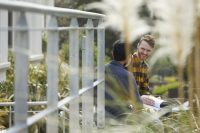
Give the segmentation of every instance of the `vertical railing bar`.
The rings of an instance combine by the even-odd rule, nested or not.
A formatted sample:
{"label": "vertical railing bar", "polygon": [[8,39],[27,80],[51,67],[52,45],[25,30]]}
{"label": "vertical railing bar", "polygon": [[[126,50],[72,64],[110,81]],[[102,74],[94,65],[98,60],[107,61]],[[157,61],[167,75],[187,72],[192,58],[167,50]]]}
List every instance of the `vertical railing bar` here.
{"label": "vertical railing bar", "polygon": [[[76,28],[76,30],[70,30],[69,33],[69,47],[70,45],[69,52],[69,65],[70,69],[69,80],[70,96],[77,96],[79,91],[79,32]],[[72,133],[76,132],[76,133],[80,132],[79,119],[79,99],[77,98],[75,99],[69,103],[70,112],[69,115],[69,132]],[[72,18],[71,21],[70,27],[78,27],[78,22],[76,18]]]}
{"label": "vertical railing bar", "polygon": [[[1,30],[0,29],[0,82],[3,81],[7,80],[6,79],[6,70],[7,70],[9,65],[8,60],[8,30],[5,31]],[[2,10],[0,10],[0,28],[4,27],[8,27],[8,11]],[[1,68],[1,66],[2,66],[4,67]]]}
{"label": "vertical railing bar", "polygon": [[[103,28],[101,20],[99,20],[98,28],[100,28],[97,31],[97,47],[98,51],[97,64],[97,80],[105,79],[105,69],[104,65],[105,51],[105,29]],[[101,128],[105,127],[105,81],[97,86],[97,118],[97,127],[100,128]]]}
{"label": "vertical railing bar", "polygon": [[[29,32],[30,36],[29,40],[30,46],[30,53],[29,60],[34,63],[38,63],[39,62],[43,59],[42,48],[42,32],[41,30],[35,31],[34,32],[33,30]],[[44,19],[42,15],[40,14],[28,13],[27,16],[29,19],[29,26],[31,26],[31,28],[43,28],[43,19]]]}
{"label": "vertical railing bar", "polygon": [[[57,94],[58,92],[58,31],[47,31],[47,85],[48,83],[47,92],[47,108],[51,109],[52,108],[57,108],[58,98]],[[57,133],[58,131],[58,114],[56,110],[54,113],[50,114],[47,118],[47,133]],[[57,23],[56,17],[55,16],[51,16],[49,20],[48,27],[49,28],[53,28],[58,26]]]}
{"label": "vertical railing bar", "polygon": [[[86,32],[86,52],[85,65],[86,69],[85,72],[86,76],[84,77],[85,79],[85,83],[83,83],[83,88],[86,84],[86,86],[93,86],[94,74],[93,66],[94,64],[94,30],[90,29],[87,29]],[[93,114],[94,100],[93,96],[94,94],[94,90],[92,89],[90,90],[84,94],[82,98],[83,102],[83,133],[93,132],[93,124],[94,118]],[[87,28],[93,27],[93,23],[92,19],[88,19],[87,24]]]}
{"label": "vertical railing bar", "polygon": [[[28,31],[26,30],[22,31],[16,31],[15,38],[16,43],[15,46],[14,50],[15,54],[15,107],[14,105],[15,117],[14,122],[15,126],[26,125],[27,125],[27,121],[28,113],[27,115],[28,107],[27,101],[28,99],[28,62],[29,50],[28,35]],[[24,12],[20,12],[19,18],[17,22],[16,26],[27,28],[28,28],[26,17]],[[28,131],[28,127],[25,128],[18,132],[20,133],[27,133]]]}
{"label": "vertical railing bar", "polygon": [[[85,78],[87,78],[86,69],[87,71],[86,66],[87,68],[86,63],[86,36],[82,36],[82,50],[81,48],[82,54],[82,88],[88,85],[86,83],[87,79]],[[85,96],[85,94],[83,94],[81,98],[82,102],[82,109],[81,107],[82,113],[82,130],[86,129],[85,128],[84,126],[86,122],[85,118],[86,120],[84,113],[85,115],[85,106],[87,103],[88,102],[84,100],[87,100]]]}
{"label": "vertical railing bar", "polygon": [[[29,30],[29,40],[30,50],[29,61],[32,63],[38,63],[43,59],[42,48],[42,31],[40,30]],[[35,29],[39,29],[43,28],[43,21],[44,19],[43,14],[40,14],[32,12],[27,12],[26,15],[28,23],[28,26],[34,29],[35,27]],[[32,3],[39,3],[37,4],[41,3],[41,0],[40,1],[28,0],[21,0],[24,1]]]}
{"label": "vertical railing bar", "polygon": [[66,119],[65,121],[66,114],[64,110],[63,115],[63,133],[67,132],[66,131],[66,127],[65,129],[66,125],[66,121],[65,123]]}
{"label": "vertical railing bar", "polygon": [[12,125],[12,106],[9,106],[9,127],[13,126]]}
{"label": "vertical railing bar", "polygon": [[62,122],[61,121],[62,125],[62,133],[65,133],[65,111],[61,111],[60,114],[61,120]]}

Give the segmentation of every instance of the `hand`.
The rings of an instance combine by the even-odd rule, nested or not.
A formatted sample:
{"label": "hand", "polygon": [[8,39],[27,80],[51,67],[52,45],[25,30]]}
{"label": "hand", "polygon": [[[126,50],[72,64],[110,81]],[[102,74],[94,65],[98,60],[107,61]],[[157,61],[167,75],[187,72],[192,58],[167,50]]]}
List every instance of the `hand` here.
{"label": "hand", "polygon": [[129,104],[128,107],[129,109],[133,111],[134,109],[133,105]]}

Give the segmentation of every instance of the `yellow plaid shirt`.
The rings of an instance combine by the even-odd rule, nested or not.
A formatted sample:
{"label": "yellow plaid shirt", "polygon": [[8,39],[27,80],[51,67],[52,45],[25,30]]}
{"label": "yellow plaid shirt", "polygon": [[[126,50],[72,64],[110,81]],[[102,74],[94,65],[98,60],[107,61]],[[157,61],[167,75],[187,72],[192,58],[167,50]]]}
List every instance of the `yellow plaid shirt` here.
{"label": "yellow plaid shirt", "polygon": [[146,62],[145,61],[141,62],[139,58],[137,56],[135,52],[132,56],[131,63],[129,67],[129,71],[132,72],[135,78],[137,84],[139,88],[140,95],[147,94],[149,94],[149,86],[148,71],[148,66]]}

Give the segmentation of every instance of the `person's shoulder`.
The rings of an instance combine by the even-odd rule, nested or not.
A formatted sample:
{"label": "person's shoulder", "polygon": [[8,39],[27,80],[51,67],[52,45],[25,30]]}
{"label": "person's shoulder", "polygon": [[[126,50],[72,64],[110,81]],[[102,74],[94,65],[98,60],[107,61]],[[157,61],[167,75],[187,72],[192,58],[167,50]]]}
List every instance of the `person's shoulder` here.
{"label": "person's shoulder", "polygon": [[121,68],[120,71],[122,75],[124,75],[128,76],[128,75],[132,76],[133,74],[126,69],[125,68]]}
{"label": "person's shoulder", "polygon": [[114,62],[116,61],[112,60],[104,65],[106,66],[104,67],[109,68],[107,67],[112,67]]}
{"label": "person's shoulder", "polygon": [[130,71],[126,70],[126,73],[132,77],[133,77],[133,75]]}
{"label": "person's shoulder", "polygon": [[106,63],[108,64],[105,64],[105,68],[110,66],[110,63]]}
{"label": "person's shoulder", "polygon": [[114,61],[113,60],[109,62],[110,63],[105,64],[105,72],[108,72],[115,71],[115,65],[113,63]]}
{"label": "person's shoulder", "polygon": [[110,61],[109,63],[105,64],[105,70],[106,70],[110,69],[111,63],[110,65]]}
{"label": "person's shoulder", "polygon": [[140,63],[140,60],[137,54],[137,53],[136,51],[133,55],[132,53],[132,59],[131,57],[132,61],[131,63],[135,63],[133,64],[137,63]]}

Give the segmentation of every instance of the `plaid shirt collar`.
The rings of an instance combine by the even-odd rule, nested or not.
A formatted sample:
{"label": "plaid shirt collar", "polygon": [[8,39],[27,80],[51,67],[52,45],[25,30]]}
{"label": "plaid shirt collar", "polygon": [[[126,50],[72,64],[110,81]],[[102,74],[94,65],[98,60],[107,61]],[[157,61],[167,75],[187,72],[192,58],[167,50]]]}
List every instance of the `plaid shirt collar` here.
{"label": "plaid shirt collar", "polygon": [[143,61],[140,60],[138,56],[138,52],[137,51],[135,52],[134,53],[132,56],[139,64],[140,61],[140,64],[144,64],[147,65],[146,61],[143,60]]}

